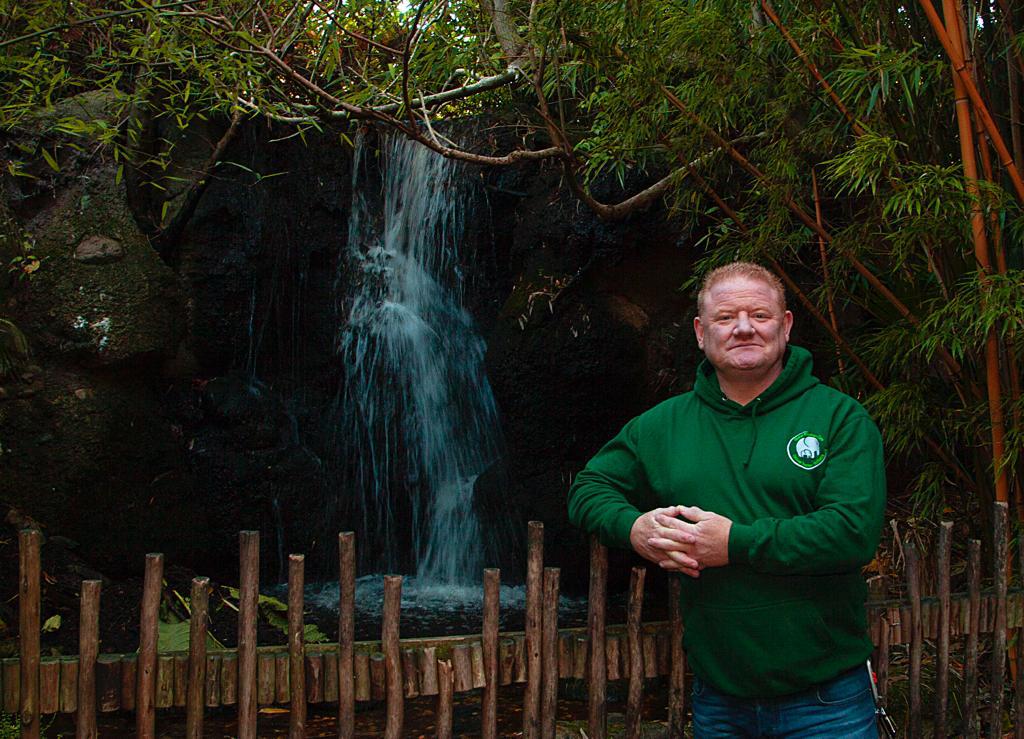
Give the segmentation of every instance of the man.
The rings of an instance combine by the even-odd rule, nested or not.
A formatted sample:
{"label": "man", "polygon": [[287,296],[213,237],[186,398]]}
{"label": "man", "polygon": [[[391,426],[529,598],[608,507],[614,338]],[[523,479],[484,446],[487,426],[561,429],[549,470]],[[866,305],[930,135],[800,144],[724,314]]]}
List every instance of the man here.
{"label": "man", "polygon": [[793,318],[785,306],[784,288],[775,276],[756,264],[737,262],[709,272],[699,293],[694,333],[707,359],[699,365],[694,390],[666,401],[629,422],[579,473],[569,493],[569,514],[574,523],[601,536],[606,544],[627,547],[667,570],[682,574],[684,642],[695,678],[692,696],[696,737],[876,737],[873,701],[865,662],[871,651],[864,606],[867,591],[859,569],[871,560],[878,543],[884,514],[885,484],[880,433],[863,408],[853,399],[822,384],[812,374],[809,352],[787,345]]}

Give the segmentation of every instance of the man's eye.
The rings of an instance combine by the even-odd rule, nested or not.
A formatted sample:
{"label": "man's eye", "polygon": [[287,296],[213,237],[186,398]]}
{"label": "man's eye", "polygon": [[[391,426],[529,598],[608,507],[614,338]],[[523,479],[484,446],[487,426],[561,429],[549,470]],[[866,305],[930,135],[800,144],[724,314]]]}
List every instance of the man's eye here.
{"label": "man's eye", "polygon": [[758,320],[766,320],[770,317],[769,314],[765,313],[755,313],[754,317]]}

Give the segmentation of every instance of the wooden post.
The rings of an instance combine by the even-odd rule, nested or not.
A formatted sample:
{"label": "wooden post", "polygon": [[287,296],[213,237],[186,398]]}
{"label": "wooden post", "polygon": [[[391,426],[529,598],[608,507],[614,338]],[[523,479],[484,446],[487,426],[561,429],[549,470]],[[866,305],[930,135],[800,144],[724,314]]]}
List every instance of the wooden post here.
{"label": "wooden post", "polygon": [[174,659],[173,655],[167,654],[165,655],[158,655],[157,663],[155,700],[154,704],[155,708],[167,708],[173,706],[174,694]]}
{"label": "wooden post", "polygon": [[305,683],[305,693],[308,704],[317,704],[323,701],[323,655],[319,653],[306,654],[304,661]]}
{"label": "wooden post", "polygon": [[19,532],[19,621],[20,699],[19,703],[21,736],[38,738],[40,734],[39,695],[40,636],[41,603],[40,562],[41,533],[37,530],[26,529]]}
{"label": "wooden post", "polygon": [[104,713],[116,711],[121,709],[122,679],[122,671],[123,663],[117,655],[102,655],[97,658],[96,669],[96,688],[99,711]]}
{"label": "wooden post", "polygon": [[671,648],[671,670],[669,682],[668,718],[669,728],[669,736],[682,736],[685,723],[685,654],[683,648],[683,630],[680,599],[681,595],[681,583],[678,576],[670,576],[668,584],[669,613]]}
{"label": "wooden post", "polygon": [[240,531],[239,536],[239,559],[240,569],[238,637],[238,739],[257,739],[257,662],[257,628],[259,585],[259,533],[255,531]]}
{"label": "wooden post", "polygon": [[[1024,739],[1024,613],[1021,613],[1017,635],[1017,668],[1015,684],[1015,719],[1014,723],[1016,739]],[[1019,571],[1024,580],[1024,534],[1018,540]],[[1018,595],[1018,607],[1021,607],[1022,603]]]}
{"label": "wooden post", "polygon": [[221,655],[217,654],[213,655],[207,655],[205,673],[205,706],[213,708],[220,706],[220,672],[222,661]]}
{"label": "wooden post", "polygon": [[968,567],[967,571],[969,600],[968,631],[965,648],[964,688],[965,694],[964,708],[965,732],[966,739],[976,739],[979,730],[977,713],[978,653],[978,645],[980,626],[980,593],[981,541],[972,538],[968,545]]}
{"label": "wooden post", "polygon": [[[257,683],[256,700],[259,705],[269,705],[275,702],[276,671],[275,658],[273,654],[258,654],[257,663],[258,667],[257,676]],[[240,661],[239,663],[239,673],[240,671]]]}
{"label": "wooden post", "polygon": [[438,663],[436,656],[436,647],[425,647],[420,654],[420,694],[426,696],[437,695],[439,690],[437,667]]}
{"label": "wooden post", "polygon": [[98,655],[99,635],[99,613],[101,590],[101,580],[84,580],[81,584],[79,634],[79,661],[77,699],[76,736],[80,739],[93,739],[97,738],[96,713],[96,695],[95,666]]}
{"label": "wooden post", "polygon": [[203,690],[205,682],[207,624],[209,579],[205,577],[195,577],[191,584],[191,607],[187,690],[186,705],[186,736],[190,739],[201,739],[203,732],[204,709]]}
{"label": "wooden post", "polygon": [[140,620],[140,641],[136,679],[136,735],[141,739],[153,739],[155,735],[155,697],[158,637],[158,616],[162,593],[163,555],[158,553],[151,553],[146,555],[145,571]]}
{"label": "wooden post", "polygon": [[541,738],[546,739],[554,739],[557,718],[558,672],[558,606],[560,579],[560,569],[548,567],[543,569],[542,655],[541,728]]}
{"label": "wooden post", "polygon": [[288,653],[290,697],[289,718],[289,739],[303,739],[305,732],[306,713],[304,662],[304,555],[290,554],[289,559],[288,590]]}
{"label": "wooden post", "polygon": [[[70,656],[61,659],[60,691],[61,692],[60,703],[61,711],[65,713],[76,713],[78,709],[77,693],[78,689],[79,662],[76,657]],[[95,716],[95,704],[93,710]]]}
{"label": "wooden post", "polygon": [[1002,736],[1002,722],[1007,629],[1006,599],[1007,595],[1008,545],[1008,504],[1004,501],[995,502],[993,541],[993,566],[995,593],[995,618],[993,626],[993,640],[991,674],[991,715],[989,725],[989,739],[997,739]]}
{"label": "wooden post", "polygon": [[528,538],[525,627],[527,658],[527,678],[524,696],[524,739],[537,739],[540,735],[540,717],[542,676],[541,671],[542,623],[543,559],[544,529],[543,523],[538,521],[529,521],[528,526]]}
{"label": "wooden post", "polygon": [[59,709],[59,694],[60,664],[57,658],[50,657],[40,659],[39,674],[40,693],[39,700],[39,713],[45,715],[57,713]]}
{"label": "wooden post", "polygon": [[910,600],[911,614],[910,669],[909,695],[910,711],[909,733],[911,737],[921,737],[921,698],[920,694],[921,662],[923,643],[918,555],[916,547],[912,542],[905,546],[905,569],[907,581],[908,596]]}
{"label": "wooden post", "polygon": [[337,673],[338,677],[338,734],[341,739],[351,739],[354,735],[355,691],[354,680],[354,613],[356,569],[355,562],[355,532],[342,532],[338,534],[339,552],[339,610],[338,623],[339,643]]}
{"label": "wooden post", "polygon": [[607,672],[605,648],[607,585],[607,550],[600,542],[596,535],[590,535],[590,563],[588,605],[588,666],[587,670],[588,690],[588,736],[592,739],[605,739],[607,710],[606,703]]}
{"label": "wooden post", "polygon": [[482,700],[482,736],[486,739],[497,739],[497,696],[499,677],[498,642],[499,634],[500,596],[500,570],[488,567],[484,572],[484,594],[482,635],[484,670],[484,686]]}
{"label": "wooden post", "polygon": [[189,654],[174,654],[173,706],[181,708],[187,708],[187,692],[189,681]]}
{"label": "wooden post", "polygon": [[937,650],[935,709],[935,738],[946,739],[946,719],[948,700],[948,679],[950,636],[950,568],[952,521],[941,521],[939,529],[937,569],[939,608],[939,630]]}
{"label": "wooden post", "polygon": [[[403,693],[406,698],[413,698],[419,696],[419,684],[416,655],[414,649],[401,649],[401,658],[403,677]],[[325,700],[327,698],[325,689]]]}
{"label": "wooden post", "polygon": [[452,665],[450,661],[439,660],[436,668],[438,687],[437,712],[437,739],[452,739],[453,700],[453,689],[454,685]]}
{"label": "wooden post", "polygon": [[453,690],[456,692],[465,692],[472,689],[472,668],[469,645],[465,643],[452,645],[450,660],[452,664],[453,676]]}
{"label": "wooden post", "polygon": [[238,686],[237,682],[238,674],[238,665],[237,654],[225,653],[222,657],[221,663],[220,684],[220,697],[222,706],[233,706],[237,704],[237,696]]}
{"label": "wooden post", "polygon": [[642,567],[633,567],[631,573],[627,618],[627,637],[629,657],[629,681],[625,725],[625,739],[637,739],[641,736],[643,673],[641,625],[643,593],[646,570]]}
{"label": "wooden post", "polygon": [[384,576],[384,594],[382,628],[382,647],[385,663],[386,697],[386,714],[385,739],[399,739],[403,733],[404,714],[403,676],[400,658],[399,635],[401,601],[402,577],[395,575]]}

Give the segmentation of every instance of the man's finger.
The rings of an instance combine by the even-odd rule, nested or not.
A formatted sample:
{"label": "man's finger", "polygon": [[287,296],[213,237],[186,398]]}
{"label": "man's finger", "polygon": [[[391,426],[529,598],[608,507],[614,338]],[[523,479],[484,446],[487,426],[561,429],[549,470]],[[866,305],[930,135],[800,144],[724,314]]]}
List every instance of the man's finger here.
{"label": "man's finger", "polygon": [[697,570],[701,569],[698,561],[686,552],[670,549],[663,549],[664,556],[682,567]]}
{"label": "man's finger", "polygon": [[655,522],[661,527],[671,531],[688,532],[692,534],[695,530],[695,524],[676,518],[660,514],[655,516]]}
{"label": "man's finger", "polygon": [[683,566],[670,560],[666,559],[658,562],[659,566],[669,572],[677,572],[693,578],[698,578],[700,574],[700,570]]}
{"label": "man's finger", "polygon": [[694,542],[681,541],[675,538],[661,537],[655,537],[648,538],[647,542],[649,546],[659,550],[670,551],[676,551],[690,553],[694,547]]}
{"label": "man's finger", "polygon": [[692,521],[700,521],[709,519],[717,515],[712,512],[705,511],[698,507],[694,506],[677,506],[680,515]]}

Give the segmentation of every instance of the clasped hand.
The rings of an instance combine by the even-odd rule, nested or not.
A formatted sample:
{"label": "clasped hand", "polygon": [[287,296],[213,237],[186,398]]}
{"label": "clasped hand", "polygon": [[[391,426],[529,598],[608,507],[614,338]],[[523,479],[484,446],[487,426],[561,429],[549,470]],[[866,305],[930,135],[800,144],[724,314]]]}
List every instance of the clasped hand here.
{"label": "clasped hand", "polygon": [[724,516],[695,507],[685,506],[674,506],[663,508],[657,508],[642,515],[634,522],[630,535],[631,546],[641,556],[669,571],[680,572],[694,578],[699,577],[700,571],[709,567],[718,567],[728,564],[728,544],[732,521]]}

